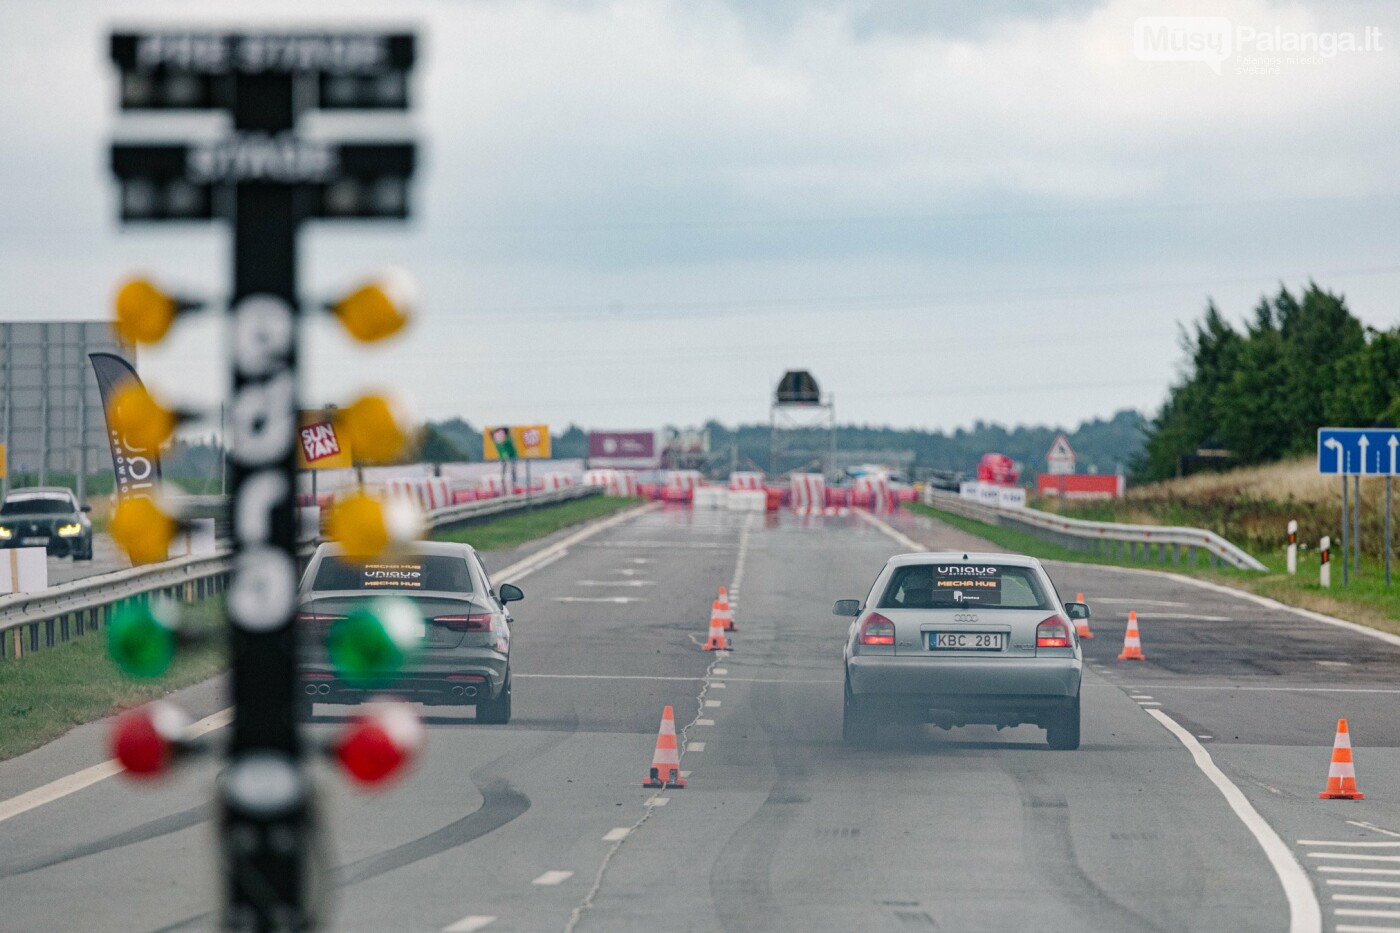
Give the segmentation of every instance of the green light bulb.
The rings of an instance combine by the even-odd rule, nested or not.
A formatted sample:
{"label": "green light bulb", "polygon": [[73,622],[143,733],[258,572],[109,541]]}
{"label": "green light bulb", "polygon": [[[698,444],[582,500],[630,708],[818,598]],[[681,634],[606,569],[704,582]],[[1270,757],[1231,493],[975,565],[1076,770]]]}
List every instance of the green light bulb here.
{"label": "green light bulb", "polygon": [[327,637],[327,647],[330,659],[338,675],[349,682],[365,686],[381,686],[391,681],[421,644],[425,631],[425,624],[414,604],[404,598],[383,597],[372,601],[368,607],[355,611],[332,627]]}
{"label": "green light bulb", "polygon": [[110,657],[128,675],[140,678],[153,678],[161,676],[168,668],[178,647],[175,630],[178,620],[174,606],[137,603],[121,610],[107,626],[107,643]]}

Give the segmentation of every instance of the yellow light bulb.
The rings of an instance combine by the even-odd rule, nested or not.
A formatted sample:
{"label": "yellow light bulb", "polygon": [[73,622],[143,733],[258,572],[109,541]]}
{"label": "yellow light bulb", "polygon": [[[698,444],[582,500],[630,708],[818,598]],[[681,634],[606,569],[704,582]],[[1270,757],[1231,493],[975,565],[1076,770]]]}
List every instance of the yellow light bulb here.
{"label": "yellow light bulb", "polygon": [[112,397],[108,411],[108,419],[112,428],[132,447],[150,451],[158,449],[170,438],[178,424],[179,418],[174,412],[161,405],[139,381],[132,380],[119,387]]}
{"label": "yellow light bulb", "polygon": [[153,563],[167,559],[170,544],[178,529],[177,522],[167,515],[150,499],[141,497],[123,499],[114,511],[109,527],[113,540],[124,550],[135,564]]}
{"label": "yellow light bulb", "polygon": [[334,303],[332,309],[352,337],[363,342],[375,342],[395,334],[406,325],[415,302],[416,286],[410,274],[392,268],[375,281],[359,287]]}
{"label": "yellow light bulb", "polygon": [[417,510],[410,503],[395,501],[384,503],[362,492],[356,492],[344,499],[338,499],[333,507],[327,523],[327,536],[340,544],[346,557],[355,560],[370,560],[416,539],[422,533],[422,520]]}
{"label": "yellow light bulb", "polygon": [[401,425],[404,419],[389,398],[379,395],[366,395],[336,413],[337,427],[346,435],[356,460],[368,463],[384,463],[396,459],[409,447],[411,438]]}
{"label": "yellow light bulb", "polygon": [[132,343],[156,343],[165,337],[178,312],[177,302],[154,286],[149,280],[135,279],[123,284],[116,294],[114,329],[125,340]]}

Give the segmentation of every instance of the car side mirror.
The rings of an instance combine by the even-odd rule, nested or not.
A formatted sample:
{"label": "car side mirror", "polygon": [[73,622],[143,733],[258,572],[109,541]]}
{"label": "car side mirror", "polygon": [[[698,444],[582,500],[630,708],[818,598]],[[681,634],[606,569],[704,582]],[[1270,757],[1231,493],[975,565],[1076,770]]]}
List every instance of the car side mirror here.
{"label": "car side mirror", "polygon": [[524,599],[524,593],[519,587],[511,584],[502,584],[499,589],[499,599],[502,604]]}
{"label": "car side mirror", "polygon": [[91,506],[87,504],[83,504],[80,508],[82,512],[86,513],[91,512]]}
{"label": "car side mirror", "polygon": [[1070,619],[1075,620],[1086,620],[1090,618],[1091,614],[1088,604],[1079,602],[1069,602],[1064,604],[1067,613]]}
{"label": "car side mirror", "polygon": [[860,600],[854,599],[842,599],[836,601],[832,610],[833,615],[845,617],[855,617],[859,615],[861,611],[861,605]]}

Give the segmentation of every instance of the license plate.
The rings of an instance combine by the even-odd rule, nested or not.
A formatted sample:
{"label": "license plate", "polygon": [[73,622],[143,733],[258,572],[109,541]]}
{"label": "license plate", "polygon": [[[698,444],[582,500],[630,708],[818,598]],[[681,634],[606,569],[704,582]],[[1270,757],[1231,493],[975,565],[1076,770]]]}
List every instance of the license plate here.
{"label": "license plate", "polygon": [[999,651],[1004,648],[1004,633],[971,633],[941,632],[930,634],[929,649],[934,650]]}
{"label": "license plate", "polygon": [[21,545],[32,546],[46,546],[50,539],[47,537],[25,537],[20,539]]}

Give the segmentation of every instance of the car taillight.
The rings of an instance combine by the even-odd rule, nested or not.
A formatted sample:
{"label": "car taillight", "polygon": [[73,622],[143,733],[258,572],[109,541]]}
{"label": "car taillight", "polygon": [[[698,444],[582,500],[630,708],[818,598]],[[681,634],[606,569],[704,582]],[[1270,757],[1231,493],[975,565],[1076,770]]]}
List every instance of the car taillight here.
{"label": "car taillight", "polygon": [[1038,625],[1036,632],[1036,648],[1067,648],[1072,646],[1069,621],[1058,615],[1047,618]]}
{"label": "car taillight", "polygon": [[859,640],[861,645],[882,646],[893,646],[895,642],[895,630],[894,623],[887,618],[877,613],[870,613],[861,624]]}
{"label": "car taillight", "polygon": [[453,631],[462,632],[487,632],[491,630],[492,614],[471,614],[467,615],[440,616],[430,619],[433,623],[441,625]]}

